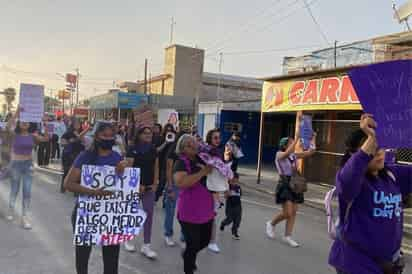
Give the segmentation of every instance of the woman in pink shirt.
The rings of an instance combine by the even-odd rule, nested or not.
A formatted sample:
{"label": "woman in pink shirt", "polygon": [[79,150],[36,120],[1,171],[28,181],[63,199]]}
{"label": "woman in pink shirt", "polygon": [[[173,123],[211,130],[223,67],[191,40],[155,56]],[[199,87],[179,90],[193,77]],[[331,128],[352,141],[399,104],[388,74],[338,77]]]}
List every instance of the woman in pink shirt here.
{"label": "woman in pink shirt", "polygon": [[209,245],[211,236],[213,223],[215,214],[213,197],[207,188],[205,179],[212,169],[211,167],[202,165],[200,160],[197,156],[198,149],[198,145],[194,137],[185,133],[179,139],[176,146],[176,153],[179,157],[174,164],[174,179],[176,186],[180,188],[177,210],[177,218],[181,224],[182,230],[186,243],[186,248],[182,255],[184,262],[184,270],[185,274],[192,274],[197,269],[196,264],[197,253]]}

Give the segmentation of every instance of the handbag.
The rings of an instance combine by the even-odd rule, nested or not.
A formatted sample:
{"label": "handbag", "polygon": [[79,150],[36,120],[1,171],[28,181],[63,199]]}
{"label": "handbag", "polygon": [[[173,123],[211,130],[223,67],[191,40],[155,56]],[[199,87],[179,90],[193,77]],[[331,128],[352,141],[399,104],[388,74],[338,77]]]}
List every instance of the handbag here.
{"label": "handbag", "polygon": [[[308,188],[306,179],[295,171],[294,173],[288,181],[288,183],[291,189],[294,193],[301,194],[307,192]],[[283,170],[278,160],[279,159],[274,160],[276,161],[278,169],[281,171],[281,174],[284,174]],[[288,159],[291,163],[293,166],[293,164],[292,160],[288,157]],[[285,181],[282,177],[284,177],[284,175],[281,175],[281,177],[281,181]]]}

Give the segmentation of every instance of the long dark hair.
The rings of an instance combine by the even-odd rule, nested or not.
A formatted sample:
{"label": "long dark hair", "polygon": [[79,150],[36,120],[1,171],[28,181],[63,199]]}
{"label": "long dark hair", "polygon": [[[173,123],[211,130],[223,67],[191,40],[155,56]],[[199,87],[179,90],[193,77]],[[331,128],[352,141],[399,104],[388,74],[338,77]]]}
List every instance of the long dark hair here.
{"label": "long dark hair", "polygon": [[166,135],[169,131],[170,128],[172,132],[176,134],[176,132],[173,125],[169,123],[167,123],[163,128],[162,134],[162,138],[165,139],[166,137]]}
{"label": "long dark hair", "polygon": [[[353,131],[348,137],[345,142],[346,150],[344,155],[341,160],[340,164],[340,168],[344,167],[347,162],[352,156],[353,154],[357,152],[367,139],[367,135],[360,129]],[[384,168],[378,171],[378,177],[383,178],[387,178],[388,176],[388,171],[387,167],[384,167]],[[369,179],[373,179],[377,177],[373,176],[370,172],[367,172],[366,175]]]}
{"label": "long dark hair", "polygon": [[214,133],[220,133],[220,129],[218,128],[214,128],[216,129],[212,129],[208,131],[206,138],[206,143],[210,145],[212,144],[212,138]]}
{"label": "long dark hair", "polygon": [[[34,133],[37,129],[37,125],[34,123],[30,122],[29,124],[28,133]],[[15,134],[19,135],[20,133],[21,135],[22,131],[20,125],[20,121],[17,121],[15,129]]]}
{"label": "long dark hair", "polygon": [[134,141],[134,145],[137,145],[141,143],[140,138],[141,135],[143,134],[144,130],[148,129],[152,131],[153,132],[152,128],[147,126],[143,127],[142,127],[137,130]]}

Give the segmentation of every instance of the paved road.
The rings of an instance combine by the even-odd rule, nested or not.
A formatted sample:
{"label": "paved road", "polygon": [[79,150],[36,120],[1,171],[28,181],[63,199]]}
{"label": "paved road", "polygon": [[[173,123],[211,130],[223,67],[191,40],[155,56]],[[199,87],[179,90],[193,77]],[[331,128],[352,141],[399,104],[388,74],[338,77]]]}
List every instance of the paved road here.
{"label": "paved road", "polygon": [[[326,264],[330,242],[325,231],[324,217],[316,210],[309,208],[304,208],[300,211],[296,231],[297,238],[303,243],[302,248],[292,249],[286,246],[278,240],[268,240],[264,235],[264,222],[277,209],[270,205],[270,201],[257,193],[245,192],[243,205],[244,209],[243,221],[240,229],[241,241],[233,241],[229,232],[219,233],[219,242],[222,249],[222,254],[213,254],[207,251],[201,253],[198,260],[199,274],[220,274],[225,273],[248,274],[268,274],[272,273],[287,274],[327,274],[335,272]],[[70,274],[74,273],[72,238],[69,216],[73,207],[74,199],[72,194],[61,195],[58,191],[59,176],[48,173],[36,171],[33,187],[33,230],[29,231],[22,230],[17,223],[8,223],[4,218],[4,211],[8,197],[9,188],[7,183],[0,182],[0,274]],[[156,210],[156,218],[154,223],[153,244],[154,249],[159,252],[159,258],[155,261],[147,260],[138,253],[132,254],[121,251],[120,273],[127,274],[131,273],[140,274],[175,274],[182,273],[182,262],[180,258],[180,247],[167,248],[162,239],[162,231],[161,227],[163,216],[162,210],[159,206]],[[102,273],[101,251],[96,248],[90,261],[90,273]],[[278,236],[283,232],[283,226],[277,228]]]}

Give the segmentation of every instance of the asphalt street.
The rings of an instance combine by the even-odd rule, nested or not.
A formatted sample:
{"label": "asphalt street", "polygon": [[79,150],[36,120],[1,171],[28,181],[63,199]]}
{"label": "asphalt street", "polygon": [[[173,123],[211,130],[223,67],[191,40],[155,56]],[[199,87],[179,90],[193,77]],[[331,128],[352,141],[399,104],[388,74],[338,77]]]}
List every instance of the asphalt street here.
{"label": "asphalt street", "polygon": [[[306,207],[302,207],[299,211],[296,227],[296,239],[303,245],[299,248],[293,249],[282,243],[280,239],[284,229],[283,225],[276,228],[277,240],[270,240],[264,235],[265,223],[279,208],[273,205],[273,201],[257,193],[245,191],[243,199],[243,218],[240,228],[241,241],[233,240],[228,228],[226,232],[218,232],[218,242],[222,250],[221,254],[214,254],[206,250],[200,253],[198,259],[199,274],[220,274],[225,273],[248,274],[330,274],[336,272],[326,263],[331,242],[328,237],[325,224],[325,216],[315,209]],[[10,223],[5,220],[4,216],[8,199],[9,187],[8,181],[0,181],[0,274],[75,274],[74,263],[74,253],[70,220],[70,216],[74,203],[74,196],[70,193],[62,194],[58,193],[60,178],[58,174],[36,170],[33,184],[32,203],[33,229],[29,231],[23,230],[17,221]],[[173,248],[166,247],[163,238],[163,211],[160,203],[156,206],[152,245],[154,250],[158,252],[158,259],[152,261],[145,258],[139,253],[128,253],[122,249],[120,257],[120,273],[125,274],[133,273],[138,274],[174,274],[183,273],[182,261],[180,255],[181,249],[177,246]],[[102,273],[101,251],[96,247],[90,260],[89,273]],[[175,231],[180,231],[177,223],[175,223]],[[219,221],[223,216],[225,210],[221,211]],[[140,235],[137,242],[142,243]]]}

